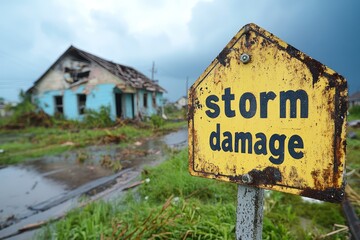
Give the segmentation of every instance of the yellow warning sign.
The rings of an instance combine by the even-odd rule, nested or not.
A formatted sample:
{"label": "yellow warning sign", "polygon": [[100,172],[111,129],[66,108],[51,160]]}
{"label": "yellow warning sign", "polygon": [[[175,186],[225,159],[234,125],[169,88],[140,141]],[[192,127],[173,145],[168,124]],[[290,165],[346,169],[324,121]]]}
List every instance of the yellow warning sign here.
{"label": "yellow warning sign", "polygon": [[344,194],[343,174],[345,165],[345,134],[347,106],[347,82],[342,76],[261,28],[254,24],[248,24],[239,31],[193,85],[189,91],[189,170],[192,175],[216,179],[301,195],[327,201],[340,202]]}

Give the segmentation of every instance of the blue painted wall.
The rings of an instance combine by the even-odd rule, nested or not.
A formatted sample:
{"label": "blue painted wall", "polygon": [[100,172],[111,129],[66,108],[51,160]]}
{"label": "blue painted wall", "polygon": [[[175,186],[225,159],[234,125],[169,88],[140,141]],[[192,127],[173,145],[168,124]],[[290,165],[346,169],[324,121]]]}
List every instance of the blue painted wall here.
{"label": "blue painted wall", "polygon": [[98,84],[100,85],[96,85],[94,89],[87,95],[86,107],[87,109],[91,109],[97,111],[99,110],[101,106],[110,106],[110,115],[111,119],[115,120],[116,118],[115,98],[114,89],[115,85],[113,84]]}
{"label": "blue painted wall", "polygon": [[49,115],[53,116],[55,113],[55,101],[54,97],[57,96],[63,95],[63,91],[49,91],[45,92],[43,94],[34,96],[34,101],[43,111]]}
{"label": "blue painted wall", "polygon": [[[139,103],[138,106],[138,111],[144,116],[150,116],[158,113],[163,105],[162,98],[162,93],[156,93],[155,96],[153,94],[153,92],[151,92],[144,90],[139,90],[137,94],[138,94]],[[144,100],[145,94],[146,92],[147,102],[147,106],[144,105]],[[153,96],[155,97],[155,105],[154,107],[153,100]]]}
{"label": "blue painted wall", "polygon": [[[86,96],[86,109],[91,109],[97,111],[99,110],[101,106],[110,106],[110,111],[111,117],[114,121],[116,118],[116,106],[115,93],[121,93],[122,99],[122,116],[125,118],[132,118],[137,116],[138,112],[141,112],[143,116],[150,116],[157,113],[157,110],[162,107],[162,93],[155,93],[156,106],[153,106],[153,93],[143,90],[139,90],[136,94],[123,93],[115,87],[115,84],[97,84]],[[63,111],[65,118],[70,119],[82,120],[83,116],[79,114],[78,103],[78,94],[84,94],[84,85],[76,87],[76,90],[72,89],[48,91],[33,97],[38,106],[48,114],[53,116],[55,113],[55,96],[63,96]],[[144,107],[144,93],[147,93],[147,107]]]}

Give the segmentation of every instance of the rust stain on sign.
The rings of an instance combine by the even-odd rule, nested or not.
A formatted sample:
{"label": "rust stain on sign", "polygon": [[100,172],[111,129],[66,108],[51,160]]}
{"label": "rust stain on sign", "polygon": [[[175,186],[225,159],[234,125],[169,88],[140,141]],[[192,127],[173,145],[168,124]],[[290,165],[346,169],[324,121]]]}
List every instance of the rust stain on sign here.
{"label": "rust stain on sign", "polygon": [[[347,106],[347,84],[345,79],[334,71],[254,24],[248,24],[240,30],[214,60],[189,90],[188,114],[189,130],[189,170],[192,175],[249,185],[296,194],[331,202],[340,202],[344,194],[345,146],[346,148],[345,134]],[[245,55],[251,57],[246,61],[241,58]]]}

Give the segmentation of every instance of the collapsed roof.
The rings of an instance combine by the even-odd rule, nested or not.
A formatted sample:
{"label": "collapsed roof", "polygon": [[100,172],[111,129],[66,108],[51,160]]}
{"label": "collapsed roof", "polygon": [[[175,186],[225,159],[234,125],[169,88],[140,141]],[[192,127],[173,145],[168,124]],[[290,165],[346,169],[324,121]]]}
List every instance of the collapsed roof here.
{"label": "collapsed roof", "polygon": [[102,67],[108,71],[112,74],[125,81],[126,84],[134,88],[139,89],[145,89],[150,91],[161,92],[166,92],[166,90],[160,86],[154,81],[151,80],[143,74],[131,67],[112,62],[94,55],[85,51],[79,49],[71,45],[58,59],[34,84],[34,86],[30,88],[27,92],[31,92],[36,84],[46,75],[48,71],[54,67],[63,57],[69,55],[73,55],[78,56],[86,60],[96,64]]}

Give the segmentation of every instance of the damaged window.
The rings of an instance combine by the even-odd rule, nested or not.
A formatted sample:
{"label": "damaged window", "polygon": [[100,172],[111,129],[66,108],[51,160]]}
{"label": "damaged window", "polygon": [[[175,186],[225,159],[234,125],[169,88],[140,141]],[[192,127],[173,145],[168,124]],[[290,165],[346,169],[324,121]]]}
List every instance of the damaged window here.
{"label": "damaged window", "polygon": [[83,115],[85,113],[86,101],[86,95],[84,94],[79,94],[77,95],[78,99],[78,111],[79,115]]}
{"label": "damaged window", "polygon": [[153,93],[152,98],[152,104],[154,108],[157,106],[156,103],[156,97],[155,93]]}
{"label": "damaged window", "polygon": [[90,70],[83,71],[74,69],[65,68],[65,72],[64,77],[66,81],[70,83],[74,83],[88,77],[90,73]]}
{"label": "damaged window", "polygon": [[143,105],[146,109],[148,105],[147,100],[147,93],[144,93],[143,98]]}
{"label": "damaged window", "polygon": [[79,81],[84,80],[89,77],[90,71],[90,69],[89,64],[82,62],[77,61],[73,61],[71,64],[67,63],[66,66],[63,66],[64,72],[64,77],[65,81],[71,84]]}
{"label": "damaged window", "polygon": [[61,96],[54,96],[55,106],[55,114],[63,114],[63,97]]}

